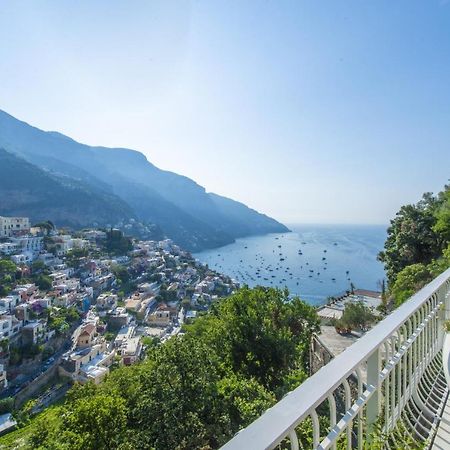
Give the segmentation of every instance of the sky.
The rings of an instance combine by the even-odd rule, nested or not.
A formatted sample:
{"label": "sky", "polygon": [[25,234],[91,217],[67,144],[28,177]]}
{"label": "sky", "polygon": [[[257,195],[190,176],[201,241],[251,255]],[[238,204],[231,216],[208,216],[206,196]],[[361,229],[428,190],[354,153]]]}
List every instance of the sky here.
{"label": "sky", "polygon": [[228,196],[286,223],[388,223],[402,204],[416,202],[424,191],[438,192],[450,178],[450,2],[445,0],[416,0],[200,1],[29,0],[0,0],[0,109],[41,129],[59,131],[85,144],[138,149],[156,166],[188,176],[212,192]]}

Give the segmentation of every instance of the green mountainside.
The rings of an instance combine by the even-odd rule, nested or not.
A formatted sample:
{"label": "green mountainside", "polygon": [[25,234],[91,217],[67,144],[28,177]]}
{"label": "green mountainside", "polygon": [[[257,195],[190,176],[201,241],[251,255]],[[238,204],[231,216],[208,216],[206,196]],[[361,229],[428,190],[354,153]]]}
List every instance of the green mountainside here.
{"label": "green mountainside", "polygon": [[29,216],[33,222],[50,219],[61,225],[77,227],[91,225],[101,225],[114,224],[122,220],[134,217],[134,212],[123,200],[112,194],[93,189],[89,185],[77,181],[72,178],[57,176],[41,169],[19,157],[0,148],[0,215],[8,215]]}

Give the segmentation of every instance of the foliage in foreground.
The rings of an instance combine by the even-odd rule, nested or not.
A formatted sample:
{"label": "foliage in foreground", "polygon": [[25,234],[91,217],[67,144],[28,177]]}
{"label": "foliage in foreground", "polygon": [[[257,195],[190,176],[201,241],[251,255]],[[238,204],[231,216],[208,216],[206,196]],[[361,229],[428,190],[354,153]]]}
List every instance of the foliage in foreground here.
{"label": "foliage in foreground", "polygon": [[312,332],[318,331],[319,323],[314,309],[297,298],[290,300],[287,292],[276,289],[259,287],[254,289],[244,288],[232,296],[217,303],[209,313],[187,328],[186,334],[151,348],[146,360],[134,366],[116,369],[102,385],[75,386],[69,393],[65,404],[56,408],[56,414],[40,416],[33,420],[23,448],[31,449],[176,449],[217,448],[227,441],[240,429],[250,423],[288,391],[300,384],[306,376],[307,350]]}
{"label": "foliage in foreground", "polygon": [[379,254],[379,259],[384,262],[389,284],[389,289],[394,305],[398,306],[435,277],[450,267],[450,186],[445,186],[444,190],[435,196],[429,193],[425,194],[417,204],[403,206],[392,221],[390,225],[384,251]]}

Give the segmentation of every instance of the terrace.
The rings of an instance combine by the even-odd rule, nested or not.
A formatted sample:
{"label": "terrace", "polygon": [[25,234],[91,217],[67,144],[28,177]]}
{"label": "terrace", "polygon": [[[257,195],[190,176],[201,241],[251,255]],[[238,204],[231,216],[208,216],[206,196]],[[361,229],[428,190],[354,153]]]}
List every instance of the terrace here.
{"label": "terrace", "polygon": [[[303,447],[323,450],[340,448],[355,449],[372,448],[371,443],[380,435],[384,436],[383,447],[392,449],[405,448],[405,442],[409,440],[424,449],[450,449],[450,411],[449,390],[443,372],[443,359],[444,321],[450,318],[450,269],[448,269],[383,320],[370,331],[267,411],[258,419],[223,446],[222,450],[289,448],[296,450]],[[300,436],[299,429],[310,429],[310,440],[305,444],[304,430]],[[400,442],[398,435],[405,437]]]}

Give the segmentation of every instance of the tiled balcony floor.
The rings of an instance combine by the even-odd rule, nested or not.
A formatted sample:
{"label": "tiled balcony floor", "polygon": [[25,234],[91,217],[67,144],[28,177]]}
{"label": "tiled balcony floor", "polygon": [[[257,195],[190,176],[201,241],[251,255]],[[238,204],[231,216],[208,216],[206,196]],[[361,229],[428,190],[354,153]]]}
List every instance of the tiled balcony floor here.
{"label": "tiled balcony floor", "polygon": [[448,396],[438,428],[431,450],[450,450],[450,396]]}

